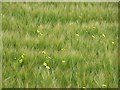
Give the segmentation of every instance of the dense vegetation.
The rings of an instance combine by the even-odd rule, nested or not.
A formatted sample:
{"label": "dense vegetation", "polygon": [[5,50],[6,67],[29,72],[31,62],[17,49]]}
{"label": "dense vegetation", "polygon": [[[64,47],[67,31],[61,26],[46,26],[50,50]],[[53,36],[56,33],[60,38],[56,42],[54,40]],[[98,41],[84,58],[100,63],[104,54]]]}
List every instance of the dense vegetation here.
{"label": "dense vegetation", "polygon": [[64,87],[81,88],[94,88],[107,87],[109,88],[118,87],[118,75],[117,77],[118,69],[118,63],[117,52],[118,42],[117,44],[118,36],[118,10],[117,3],[57,3],[52,3],[48,2],[44,3],[40,2],[41,3],[2,3],[2,17],[3,51],[3,58],[2,63],[3,79],[2,83],[3,87],[10,88],[16,87],[23,88],[32,88],[36,87],[39,88],[50,87],[54,88],[56,87],[60,88]]}

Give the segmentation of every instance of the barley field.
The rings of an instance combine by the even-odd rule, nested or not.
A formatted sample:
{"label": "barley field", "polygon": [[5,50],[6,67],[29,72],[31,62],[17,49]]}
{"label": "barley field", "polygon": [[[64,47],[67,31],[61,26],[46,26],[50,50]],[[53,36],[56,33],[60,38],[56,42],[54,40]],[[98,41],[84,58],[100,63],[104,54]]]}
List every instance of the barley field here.
{"label": "barley field", "polygon": [[2,87],[5,88],[117,88],[118,86],[118,52],[117,54],[118,46],[118,3],[109,3],[79,2],[41,2],[37,3],[33,2],[25,3],[26,2],[19,3],[17,2],[13,3],[9,3],[5,2],[7,3],[2,3],[2,33],[3,51],[2,56],[3,54],[2,65]]}

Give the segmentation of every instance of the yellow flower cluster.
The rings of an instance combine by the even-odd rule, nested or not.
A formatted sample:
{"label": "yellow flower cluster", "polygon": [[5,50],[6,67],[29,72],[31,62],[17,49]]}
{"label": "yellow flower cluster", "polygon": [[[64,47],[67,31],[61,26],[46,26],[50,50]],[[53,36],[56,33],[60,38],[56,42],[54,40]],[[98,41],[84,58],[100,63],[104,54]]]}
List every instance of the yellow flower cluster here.
{"label": "yellow flower cluster", "polygon": [[65,63],[65,60],[62,60],[62,63]]}
{"label": "yellow flower cluster", "polygon": [[41,35],[42,36],[44,35],[38,30],[37,29],[37,33]]}
{"label": "yellow flower cluster", "polygon": [[45,65],[46,69],[50,69],[51,68],[47,65],[48,64],[44,62],[43,65],[44,67]]}
{"label": "yellow flower cluster", "polygon": [[24,60],[25,56],[24,52],[21,56],[21,58],[17,61],[21,64],[22,64]]}

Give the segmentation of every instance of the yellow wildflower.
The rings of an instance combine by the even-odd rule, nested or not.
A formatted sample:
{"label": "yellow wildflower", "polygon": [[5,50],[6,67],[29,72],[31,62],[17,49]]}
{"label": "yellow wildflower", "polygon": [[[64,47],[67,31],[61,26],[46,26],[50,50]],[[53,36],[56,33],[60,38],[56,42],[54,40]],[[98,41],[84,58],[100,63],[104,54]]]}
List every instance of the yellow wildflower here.
{"label": "yellow wildflower", "polygon": [[44,36],[42,35],[44,34],[40,33],[41,36]]}
{"label": "yellow wildflower", "polygon": [[79,34],[76,33],[76,37],[77,35],[79,38]]}
{"label": "yellow wildflower", "polygon": [[114,44],[114,42],[111,43]]}
{"label": "yellow wildflower", "polygon": [[62,60],[62,63],[65,63],[65,60]]}
{"label": "yellow wildflower", "polygon": [[41,31],[37,30],[37,34],[38,33]]}
{"label": "yellow wildflower", "polygon": [[92,34],[92,38],[95,38],[94,34],[93,36]]}
{"label": "yellow wildflower", "polygon": [[85,89],[87,87],[83,86],[82,88]]}
{"label": "yellow wildflower", "polygon": [[47,62],[46,64],[44,61],[43,66],[47,66]]}
{"label": "yellow wildflower", "polygon": [[105,34],[102,34],[103,37],[105,37]]}
{"label": "yellow wildflower", "polygon": [[104,84],[101,86],[105,87],[108,86]]}
{"label": "yellow wildflower", "polygon": [[46,59],[51,59],[51,57],[50,56],[46,56]]}
{"label": "yellow wildflower", "polygon": [[21,59],[17,62],[22,63],[23,61],[23,59]]}
{"label": "yellow wildflower", "polygon": [[20,56],[23,58],[24,58],[24,55]]}
{"label": "yellow wildflower", "polygon": [[45,54],[47,52],[43,51],[42,50],[42,54]]}
{"label": "yellow wildflower", "polygon": [[25,55],[24,56],[24,52],[21,57],[23,59]]}
{"label": "yellow wildflower", "polygon": [[64,49],[65,48],[60,49],[63,51]]}
{"label": "yellow wildflower", "polygon": [[48,55],[48,59],[51,59],[50,55],[49,57]]}
{"label": "yellow wildflower", "polygon": [[46,66],[46,69],[50,69],[50,67],[48,66]]}

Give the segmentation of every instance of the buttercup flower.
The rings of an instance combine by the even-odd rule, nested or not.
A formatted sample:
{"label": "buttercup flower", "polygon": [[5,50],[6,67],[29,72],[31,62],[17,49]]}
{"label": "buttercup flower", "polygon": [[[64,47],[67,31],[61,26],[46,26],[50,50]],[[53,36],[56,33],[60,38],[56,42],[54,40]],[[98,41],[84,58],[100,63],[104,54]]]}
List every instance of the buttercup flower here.
{"label": "buttercup flower", "polygon": [[51,59],[50,55],[49,57],[48,55],[48,59]]}
{"label": "buttercup flower", "polygon": [[111,43],[114,44],[114,42]]}
{"label": "buttercup flower", "polygon": [[108,86],[104,84],[101,86],[105,87]]}
{"label": "buttercup flower", "polygon": [[87,87],[83,86],[82,88],[85,89]]}
{"label": "buttercup flower", "polygon": [[25,56],[25,55],[24,52],[21,56],[22,60]]}
{"label": "buttercup flower", "polygon": [[21,59],[17,62],[22,63],[23,61],[23,59]]}
{"label": "buttercup flower", "polygon": [[64,49],[65,48],[60,49],[63,51]]}
{"label": "buttercup flower", "polygon": [[47,52],[43,51],[42,50],[42,54],[45,54]]}
{"label": "buttercup flower", "polygon": [[102,34],[103,37],[105,37],[105,34]]}
{"label": "buttercup flower", "polygon": [[92,34],[92,38],[95,38],[94,34],[93,36]]}
{"label": "buttercup flower", "polygon": [[46,69],[50,69],[50,67],[48,66],[46,66]]}
{"label": "buttercup flower", "polygon": [[77,36],[79,37],[79,34],[77,32],[76,35]]}
{"label": "buttercup flower", "polygon": [[37,34],[38,33],[41,31],[37,30]]}
{"label": "buttercup flower", "polygon": [[65,60],[62,60],[62,63],[65,63]]}
{"label": "buttercup flower", "polygon": [[41,36],[44,36],[42,35],[44,34],[40,33]]}
{"label": "buttercup flower", "polygon": [[43,66],[47,66],[47,62],[46,64],[44,61]]}

